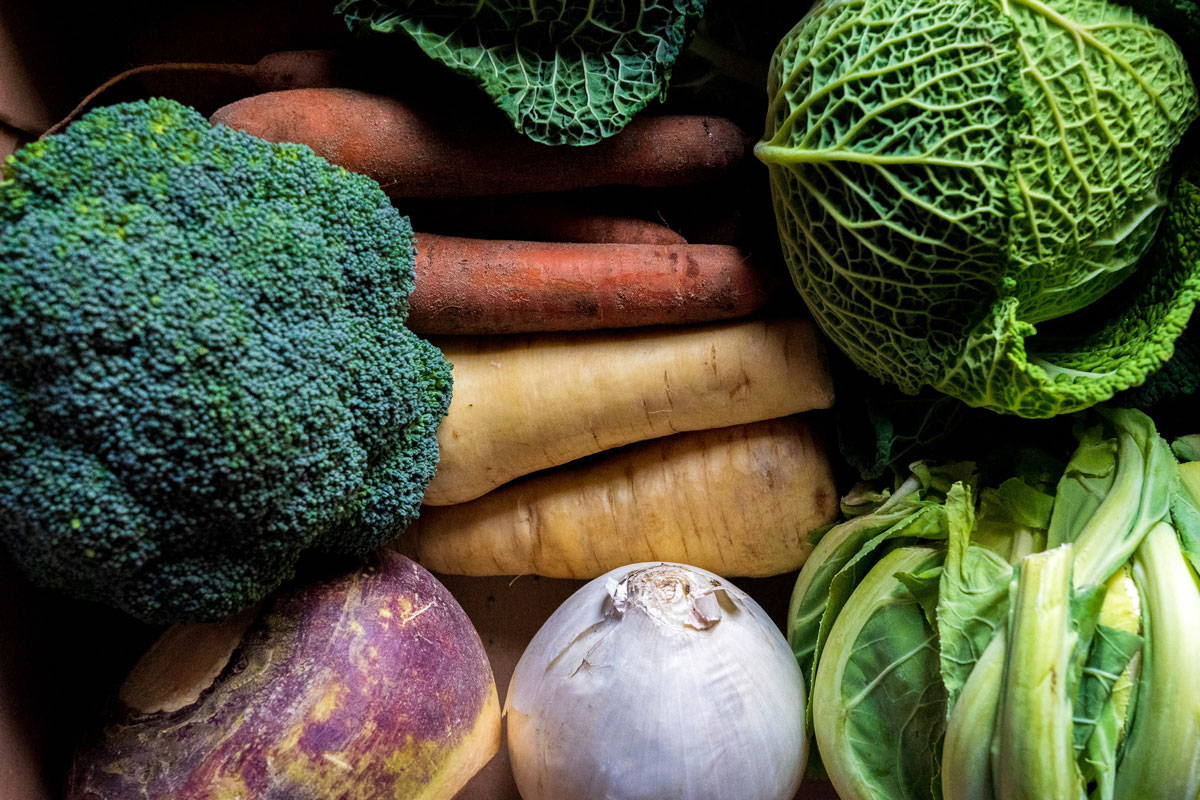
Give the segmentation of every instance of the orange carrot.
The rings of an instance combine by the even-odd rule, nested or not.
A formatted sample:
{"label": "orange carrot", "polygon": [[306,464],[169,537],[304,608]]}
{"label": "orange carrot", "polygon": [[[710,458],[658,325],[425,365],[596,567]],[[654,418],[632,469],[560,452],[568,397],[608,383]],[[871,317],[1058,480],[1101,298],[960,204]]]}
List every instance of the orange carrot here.
{"label": "orange carrot", "polygon": [[687,245],[685,237],[663,224],[625,214],[614,214],[603,209],[583,207],[559,193],[536,199],[529,197],[493,197],[455,200],[445,208],[439,208],[436,201],[429,200],[417,207],[407,210],[419,230],[459,236],[557,242],[669,245]]}
{"label": "orange carrot", "polygon": [[687,245],[683,236],[664,225],[639,218],[596,214],[578,214],[567,211],[556,212],[548,209],[519,219],[513,219],[513,224],[503,229],[495,227],[493,235],[507,235],[514,238],[531,239],[559,242],[655,245]]}
{"label": "orange carrot", "polygon": [[703,181],[725,172],[745,154],[746,136],[729,120],[703,116],[641,116],[616,136],[589,147],[553,147],[527,140],[495,116],[487,121],[473,116],[468,126],[454,116],[416,111],[399,100],[347,89],[297,89],[245,98],[217,110],[211,120],[270,140],[303,143],[332,162],[376,179],[392,197],[441,197],[536,192],[602,185],[671,186]]}
{"label": "orange carrot", "polygon": [[416,288],[411,295],[409,325],[415,331],[427,334],[486,334],[541,331],[564,331],[690,323],[743,317],[764,306],[768,298],[763,277],[736,248],[720,245],[663,245],[552,243],[484,240],[417,234]]}

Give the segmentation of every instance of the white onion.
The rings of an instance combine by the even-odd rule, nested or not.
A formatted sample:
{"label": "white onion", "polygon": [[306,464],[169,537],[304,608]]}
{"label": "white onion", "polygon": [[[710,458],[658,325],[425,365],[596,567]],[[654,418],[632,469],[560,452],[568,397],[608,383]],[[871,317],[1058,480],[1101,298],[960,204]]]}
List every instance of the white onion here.
{"label": "white onion", "polygon": [[619,568],[588,583],[558,608],[532,640],[515,668],[506,703],[508,748],[517,785],[525,800],[791,800],[799,788],[807,753],[804,725],[805,691],[798,664],[777,626],[749,596],[718,576],[698,568],[670,563],[642,563]]}

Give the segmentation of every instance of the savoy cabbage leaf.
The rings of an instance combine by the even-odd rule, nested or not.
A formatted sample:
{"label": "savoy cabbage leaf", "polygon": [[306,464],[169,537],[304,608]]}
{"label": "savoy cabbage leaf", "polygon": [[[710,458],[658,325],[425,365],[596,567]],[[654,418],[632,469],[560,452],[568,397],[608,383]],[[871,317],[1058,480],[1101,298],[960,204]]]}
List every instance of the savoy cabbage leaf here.
{"label": "savoy cabbage leaf", "polygon": [[524,135],[547,144],[589,145],[618,132],[642,109],[665,93],[674,63],[705,6],[706,0],[538,0],[342,0],[336,9],[352,30],[383,33],[404,32],[428,55],[476,82]]}
{"label": "savoy cabbage leaf", "polygon": [[[1186,172],[1175,187],[1163,234],[1159,237],[1157,251],[1150,257],[1173,273],[1186,272],[1186,264],[1200,265],[1200,158],[1193,158],[1190,170]],[[1129,393],[1123,402],[1141,408],[1151,408],[1172,400],[1200,393],[1200,325],[1194,318],[1185,332],[1176,340],[1174,355],[1159,372],[1155,373],[1144,385]],[[1195,422],[1190,414],[1185,414],[1187,429],[1191,429]]]}
{"label": "savoy cabbage leaf", "polygon": [[818,3],[777,48],[772,67],[767,133],[755,152],[769,167],[781,241],[797,286],[825,333],[863,369],[912,393],[927,385],[975,406],[1037,418],[1083,409],[1141,381],[1165,362],[1200,292],[1200,263],[1158,249],[1152,277],[1112,315],[1098,320],[1079,314],[1129,278],[1154,243],[1170,195],[1170,157],[1197,112],[1196,91],[1176,43],[1129,9],[1100,0],[828,0]]}
{"label": "savoy cabbage leaf", "polygon": [[1155,25],[1169,33],[1182,48],[1194,67],[1200,58],[1200,2],[1196,0],[1121,0],[1142,14]]}

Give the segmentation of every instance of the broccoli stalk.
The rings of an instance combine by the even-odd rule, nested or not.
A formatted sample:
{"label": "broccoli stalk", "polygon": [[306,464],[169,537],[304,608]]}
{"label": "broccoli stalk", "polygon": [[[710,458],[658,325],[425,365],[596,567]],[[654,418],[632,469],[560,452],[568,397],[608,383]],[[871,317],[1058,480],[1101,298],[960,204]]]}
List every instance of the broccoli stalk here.
{"label": "broccoli stalk", "polygon": [[198,112],[171,101],[156,99],[97,109],[60,134],[29,145],[9,159],[0,182],[0,428],[0,542],[34,580],[157,622],[220,617],[253,602],[291,576],[302,553],[361,554],[400,532],[414,519],[438,458],[436,428],[449,403],[450,369],[440,352],[405,328],[414,256],[412,229],[373,181],[329,164],[300,145],[273,144],[225,127],[211,127]]}

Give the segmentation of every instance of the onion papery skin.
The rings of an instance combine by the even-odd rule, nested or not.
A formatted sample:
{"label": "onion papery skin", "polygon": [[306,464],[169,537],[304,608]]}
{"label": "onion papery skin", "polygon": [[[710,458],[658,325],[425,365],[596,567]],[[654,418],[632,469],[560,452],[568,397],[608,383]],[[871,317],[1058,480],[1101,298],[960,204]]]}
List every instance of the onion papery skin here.
{"label": "onion papery skin", "polygon": [[514,672],[506,703],[508,748],[516,781],[523,800],[792,800],[799,788],[807,755],[804,724],[805,690],[799,667],[776,624],[749,596],[713,573],[679,564],[649,562],[618,568],[589,582],[557,609],[527,647]]}

